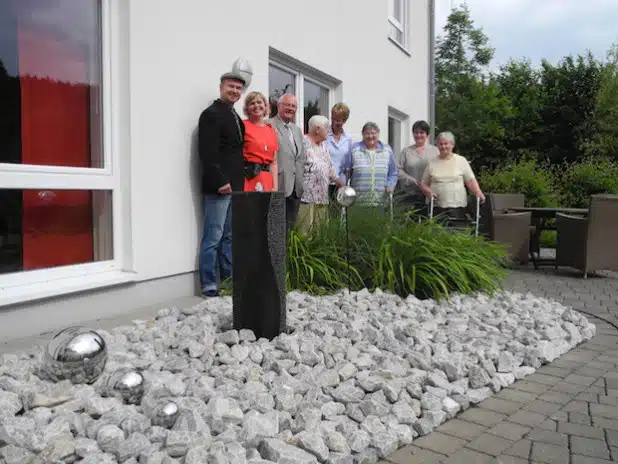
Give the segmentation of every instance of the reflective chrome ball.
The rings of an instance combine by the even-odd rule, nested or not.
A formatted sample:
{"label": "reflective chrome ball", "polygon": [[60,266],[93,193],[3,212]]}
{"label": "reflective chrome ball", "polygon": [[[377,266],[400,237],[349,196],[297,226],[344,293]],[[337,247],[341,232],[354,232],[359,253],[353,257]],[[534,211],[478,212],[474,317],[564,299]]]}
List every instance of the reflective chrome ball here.
{"label": "reflective chrome ball", "polygon": [[49,343],[45,353],[43,369],[52,381],[69,380],[74,384],[93,383],[102,374],[107,360],[107,348],[104,339],[97,333],[89,329],[78,326],[73,326],[58,332]]}
{"label": "reflective chrome ball", "polygon": [[251,64],[245,59],[239,58],[233,63],[232,71],[241,75],[245,80],[245,88],[248,88],[251,84],[253,72]]}
{"label": "reflective chrome ball", "polygon": [[336,194],[336,200],[339,205],[343,207],[347,207],[351,206],[355,203],[356,199],[356,193],[354,189],[350,186],[344,186],[339,188]]}
{"label": "reflective chrome ball", "polygon": [[179,415],[180,410],[178,406],[175,402],[171,401],[164,401],[155,407],[151,421],[153,426],[158,426],[169,429],[174,425]]}
{"label": "reflective chrome ball", "polygon": [[120,368],[108,378],[106,392],[108,397],[115,397],[123,401],[128,404],[140,404],[144,391],[144,378],[140,372],[130,368]]}

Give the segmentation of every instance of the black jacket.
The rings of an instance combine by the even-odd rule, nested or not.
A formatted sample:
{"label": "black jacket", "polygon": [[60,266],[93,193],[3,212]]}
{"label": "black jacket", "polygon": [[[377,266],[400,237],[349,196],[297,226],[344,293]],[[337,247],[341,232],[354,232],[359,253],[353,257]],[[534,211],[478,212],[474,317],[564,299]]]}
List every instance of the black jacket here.
{"label": "black jacket", "polygon": [[202,194],[216,194],[219,188],[230,182],[233,191],[242,191],[244,187],[244,170],[243,147],[245,130],[243,122],[230,104],[217,99],[214,103],[203,111],[199,119],[198,132],[198,152],[200,157],[202,170]]}

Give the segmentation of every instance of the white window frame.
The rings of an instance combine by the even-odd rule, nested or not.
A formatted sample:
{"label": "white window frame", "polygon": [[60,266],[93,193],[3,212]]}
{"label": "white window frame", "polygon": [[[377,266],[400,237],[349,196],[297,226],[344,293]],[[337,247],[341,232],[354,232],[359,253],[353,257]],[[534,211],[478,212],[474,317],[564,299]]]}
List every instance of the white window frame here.
{"label": "white window frame", "polygon": [[[389,0],[389,9],[388,20],[389,24],[400,32],[403,40],[400,41],[389,32],[388,38],[393,42],[402,48],[407,52],[408,46],[409,16],[409,0]],[[394,13],[393,8],[391,8],[391,2],[399,2],[400,4],[401,18],[397,18]]]}
{"label": "white window frame", "polygon": [[111,205],[113,259],[109,260],[28,271],[0,274],[0,306],[90,289],[127,282],[134,280],[134,273],[124,272],[128,254],[126,237],[130,235],[127,230],[128,222],[124,217],[120,170],[120,131],[118,118],[112,110],[121,106],[120,85],[116,85],[123,78],[116,64],[119,60],[118,54],[121,49],[117,33],[120,27],[120,3],[116,0],[101,0],[101,80],[102,142],[103,168],[89,168],[0,163],[0,185],[4,189],[45,189],[99,191],[111,192]]}
{"label": "white window frame", "polygon": [[337,87],[341,85],[341,81],[318,70],[271,47],[269,50],[269,69],[271,65],[295,76],[295,88],[298,105],[298,109],[296,117],[296,123],[303,131],[304,125],[304,86],[305,80],[328,90],[327,117],[329,117],[329,112],[335,100],[335,92]]}
{"label": "white window frame", "polygon": [[409,145],[409,132],[408,128],[409,122],[409,116],[402,112],[394,108],[389,106],[388,108],[387,125],[388,128],[388,119],[393,119],[399,123],[399,142],[400,146],[398,147],[391,145],[395,156],[398,156],[400,151],[405,147]]}

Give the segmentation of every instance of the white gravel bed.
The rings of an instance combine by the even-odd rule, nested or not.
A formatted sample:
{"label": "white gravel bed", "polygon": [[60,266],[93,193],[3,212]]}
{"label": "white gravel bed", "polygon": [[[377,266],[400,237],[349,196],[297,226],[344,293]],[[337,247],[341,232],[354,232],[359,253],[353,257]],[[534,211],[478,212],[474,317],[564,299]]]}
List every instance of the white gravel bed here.
{"label": "white gravel bed", "polygon": [[[85,464],[147,464],[338,463],[374,463],[470,407],[594,336],[596,327],[580,314],[553,301],[514,293],[457,297],[441,302],[364,291],[317,298],[296,292],[288,295],[288,322],[294,333],[256,341],[252,331],[231,331],[231,298],[208,299],[196,307],[162,309],[154,321],[135,321],[133,325],[100,332],[108,344],[109,356],[103,376],[93,385],[72,385],[68,380],[53,384],[37,377],[43,350],[42,346],[22,355],[3,355],[0,359],[0,464],[79,462]],[[124,366],[141,370],[145,380],[145,393],[140,405],[125,405],[118,399],[101,395],[109,375]],[[161,401],[176,401],[182,413],[170,429],[151,425],[151,418]]]}

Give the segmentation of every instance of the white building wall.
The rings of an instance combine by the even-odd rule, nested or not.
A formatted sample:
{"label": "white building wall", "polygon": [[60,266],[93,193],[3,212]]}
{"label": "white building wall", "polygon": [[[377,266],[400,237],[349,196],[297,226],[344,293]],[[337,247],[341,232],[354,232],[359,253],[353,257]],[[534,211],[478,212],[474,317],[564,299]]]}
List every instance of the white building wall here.
{"label": "white building wall", "polygon": [[[392,107],[410,118],[404,126],[402,143],[409,143],[411,121],[428,118],[428,45],[427,0],[409,0],[409,54],[403,51],[388,39],[388,0],[314,0],[310,2],[283,0],[238,0],[234,2],[219,0],[119,0],[112,3],[118,8],[118,17],[111,34],[115,56],[112,67],[120,81],[111,83],[118,100],[111,110],[117,143],[122,194],[113,201],[123,204],[123,218],[116,231],[122,231],[124,270],[135,276],[135,282],[76,293],[4,307],[0,313],[0,340],[14,339],[86,321],[119,315],[143,306],[192,294],[197,290],[195,274],[202,216],[198,177],[199,165],[195,151],[196,126],[200,112],[218,96],[219,76],[230,69],[236,58],[243,57],[251,62],[254,74],[250,89],[268,93],[269,46],[340,81],[333,103],[343,101],[351,107],[351,115],[346,128],[358,141],[362,125],[369,119],[379,124],[386,141],[388,108]],[[241,101],[236,108],[241,113]]]}
{"label": "white building wall", "polygon": [[[218,77],[231,68],[235,58],[244,57],[252,63],[254,74],[250,89],[268,93],[268,59],[270,46],[341,81],[342,85],[337,93],[351,108],[351,116],[346,129],[359,139],[362,124],[371,119],[380,125],[384,140],[387,134],[387,114],[389,105],[408,115],[412,121],[428,117],[428,46],[426,0],[411,0],[410,57],[387,39],[388,0],[315,0],[309,3],[284,0],[255,1],[243,0],[230,3],[221,1],[183,0],[170,7],[169,0],[131,0],[131,177],[133,252],[135,269],[142,280],[192,271],[196,268],[197,243],[201,232],[200,204],[194,172],[199,164],[191,160],[192,140],[200,112],[218,95]],[[241,113],[242,101],[236,108]]]}

